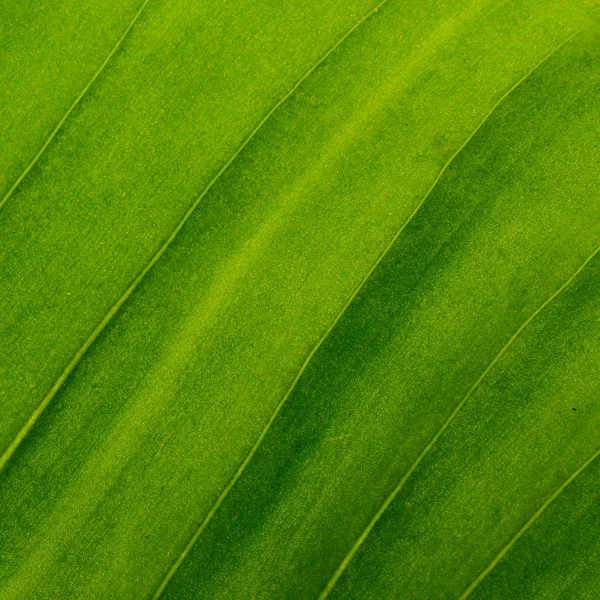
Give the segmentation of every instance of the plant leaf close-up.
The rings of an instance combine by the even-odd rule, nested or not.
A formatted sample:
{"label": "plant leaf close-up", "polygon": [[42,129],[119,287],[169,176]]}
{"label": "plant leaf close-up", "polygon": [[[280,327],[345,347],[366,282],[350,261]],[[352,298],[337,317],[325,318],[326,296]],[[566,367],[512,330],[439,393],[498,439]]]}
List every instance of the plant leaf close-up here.
{"label": "plant leaf close-up", "polygon": [[233,599],[579,600],[600,598],[600,6],[597,0],[151,0],[5,1],[0,6],[0,583],[0,599]]}

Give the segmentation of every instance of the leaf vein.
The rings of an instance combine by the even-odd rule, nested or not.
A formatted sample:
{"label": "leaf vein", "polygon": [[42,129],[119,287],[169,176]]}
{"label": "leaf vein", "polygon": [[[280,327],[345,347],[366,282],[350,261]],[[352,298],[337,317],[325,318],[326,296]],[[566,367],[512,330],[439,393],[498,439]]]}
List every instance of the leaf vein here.
{"label": "leaf vein", "polygon": [[[171,234],[138,275],[123,294],[102,319],[67,365],[62,373],[11,443],[0,457],[0,471],[4,468],[23,440],[28,434],[88,349],[127,300],[147,274],[159,260],[189,219],[202,200],[276,111],[284,104],[313,72],[368,18],[378,11],[389,0],[383,0],[339,39],[297,82],[268,112],[206,186],[187,211]],[[136,16],[137,19],[149,0],[146,0]],[[126,36],[127,30],[121,40]],[[133,26],[134,20],[129,29]]]}
{"label": "leaf vein", "polygon": [[561,485],[537,510],[530,518],[502,549],[461,595],[458,600],[466,600],[492,570],[505,556],[517,542],[546,510],[578,476],[586,470],[600,455],[600,448],[595,452],[566,479]]}
{"label": "leaf vein", "polygon": [[[472,395],[493,367],[500,359],[515,340],[536,316],[570,284],[600,250],[599,247],[569,279],[540,306],[517,330],[476,381],[411,466],[387,498],[356,541],[319,596],[317,600],[325,600],[330,593],[358,550],[389,506],[398,495],[419,465],[437,442]],[[447,169],[501,104],[524,82],[555,54],[577,35],[577,31],[549,53],[526,74],[520,79],[499,99],[472,133],[448,161],[423,199],[419,204],[407,222],[398,233],[383,254],[387,252],[433,190]]]}
{"label": "leaf vein", "polygon": [[32,160],[12,185],[0,202],[0,211],[15,191],[38,161],[47,148],[56,136],[68,118],[104,70],[107,65],[119,49],[127,36],[136,23],[150,0],[144,0],[144,1],[131,21],[108,55],[90,80],[73,102],[51,133]]}
{"label": "leaf vein", "polygon": [[[184,549],[170,569],[153,596],[153,600],[158,600],[164,592],[168,584],[216,513],[245,470],[257,451],[277,416],[292,393],[308,365],[325,340],[337,324],[358,293],[390,247],[391,243],[360,283],[333,322],[308,355],[287,391],[275,409],[261,433],[241,465],[238,469]],[[331,47],[325,55],[307,72],[284,98],[279,102],[258,127],[256,131],[285,100],[290,97],[306,78],[334,52],[354,31],[389,1],[383,0],[363,17]],[[242,146],[236,155],[242,150],[244,146]]]}

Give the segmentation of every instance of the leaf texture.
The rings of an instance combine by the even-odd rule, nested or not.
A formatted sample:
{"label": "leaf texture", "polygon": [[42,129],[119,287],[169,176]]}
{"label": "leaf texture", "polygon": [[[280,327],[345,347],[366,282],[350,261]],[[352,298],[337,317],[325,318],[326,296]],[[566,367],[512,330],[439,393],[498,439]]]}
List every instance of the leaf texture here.
{"label": "leaf texture", "polygon": [[1,78],[11,92],[1,106],[5,139],[20,138],[0,151],[6,198],[0,212],[0,381],[2,464],[0,475],[0,598],[492,598],[594,598],[598,584],[597,460],[600,451],[598,297],[600,282],[600,35],[593,3],[573,0],[322,2],[149,2],[145,4],[51,4],[47,11],[6,3]]}

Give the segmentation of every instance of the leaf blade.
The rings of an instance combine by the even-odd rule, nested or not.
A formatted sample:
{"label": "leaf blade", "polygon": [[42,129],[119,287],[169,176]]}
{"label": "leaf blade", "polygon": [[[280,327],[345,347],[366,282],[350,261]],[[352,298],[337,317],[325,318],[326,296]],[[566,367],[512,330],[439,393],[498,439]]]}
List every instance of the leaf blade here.
{"label": "leaf blade", "polygon": [[[242,18],[235,7],[217,15],[211,6],[196,7],[192,13],[184,1],[167,8],[151,3],[122,50],[72,114],[67,123],[0,214],[0,263],[2,330],[0,353],[1,408],[5,417],[0,425],[0,444],[5,450],[64,373],[72,368],[72,361],[94,331],[175,230],[198,195],[268,111],[294,83],[312,63],[325,52],[354,19],[354,11],[371,2],[334,3],[306,8],[305,19],[283,31],[278,20],[289,18],[286,14],[275,15],[262,40],[257,35],[248,46],[246,38],[262,27],[268,3],[250,13],[248,31],[240,34],[234,24]],[[257,77],[230,61],[240,45],[246,45],[249,62],[267,48],[271,52]],[[284,59],[290,51],[281,41],[296,34],[316,41],[315,45],[302,48],[295,64]],[[209,53],[214,37],[230,27],[231,46],[214,65]],[[228,104],[229,112],[219,117],[222,106],[207,95],[203,88],[208,83],[224,93],[222,103],[239,94],[236,100]],[[203,62],[179,59],[179,39],[193,39],[185,57],[209,54]],[[333,15],[322,36],[314,26],[324,15]],[[171,44],[157,58],[156,42]],[[154,128],[157,139],[141,134]],[[171,89],[173,79],[186,85]],[[165,75],[157,80],[156,73],[169,68]],[[178,128],[190,126],[184,137]],[[170,115],[163,128],[164,114]],[[182,110],[189,103],[194,110]]]}
{"label": "leaf blade", "polygon": [[[333,54],[262,129],[208,195],[100,337],[95,341],[2,474],[1,501],[6,508],[0,540],[6,559],[0,568],[6,597],[50,597],[65,594],[84,597],[151,595],[215,505],[219,509],[167,589],[167,597],[315,597],[369,506],[376,505],[404,461],[445,415],[443,406],[429,403],[426,418],[417,404],[411,416],[424,429],[401,443],[402,457],[394,456],[394,423],[384,401],[370,414],[369,402],[388,396],[425,373],[424,365],[435,375],[419,383],[423,399],[434,389],[449,399],[458,388],[453,367],[467,383],[522,315],[584,254],[595,233],[593,208],[581,190],[581,180],[594,185],[589,167],[580,171],[581,214],[574,215],[555,248],[547,247],[574,203],[561,205],[553,192],[543,208],[547,223],[534,227],[534,216],[482,184],[488,180],[522,194],[529,184],[532,198],[539,198],[553,181],[551,149],[560,146],[546,124],[556,125],[567,141],[582,109],[563,124],[554,86],[537,78],[471,140],[466,157],[447,170],[431,201],[413,213],[443,166],[498,98],[546,52],[586,19],[583,3],[453,3],[426,15],[420,3],[390,3]],[[380,262],[378,257],[411,214],[414,214],[393,252]],[[462,285],[436,286],[434,273],[462,273]],[[406,365],[407,377],[386,382],[385,362]],[[503,264],[516,256],[525,271],[495,269],[494,251]],[[221,505],[217,503],[240,464],[248,466]],[[528,249],[554,266],[547,274],[524,251]],[[534,163],[546,165],[534,186],[526,176]],[[384,580],[365,593],[393,595]],[[302,469],[313,476],[304,488],[293,480]],[[296,389],[278,416],[277,407],[290,385]],[[573,174],[562,172],[557,188],[573,183]],[[495,284],[506,307],[489,300]],[[450,316],[438,332],[435,310]],[[537,281],[541,289],[521,290],[526,281]],[[303,423],[298,407],[315,409]],[[346,473],[355,491],[349,492],[340,476]],[[361,575],[351,597],[370,579]],[[456,303],[468,307],[465,317],[456,314]],[[581,239],[571,239],[577,227],[586,234]],[[261,439],[264,421],[274,427]],[[368,428],[382,418],[381,431]],[[448,356],[440,352],[451,337]]]}
{"label": "leaf blade", "polygon": [[[284,417],[287,421],[271,438],[267,457],[263,454],[260,467],[237,495],[223,517],[199,552],[193,559],[194,566],[189,565],[174,591],[173,597],[187,593],[195,581],[202,580],[212,594],[239,595],[242,585],[246,585],[256,577],[260,583],[258,589],[268,589],[268,584],[257,575],[264,571],[277,582],[276,589],[285,589],[280,581],[262,561],[274,561],[279,572],[285,564],[293,584],[297,586],[300,573],[312,572],[317,568],[315,563],[324,561],[326,552],[331,552],[333,538],[349,527],[348,523],[354,518],[361,494],[367,494],[367,489],[363,487],[356,491],[348,484],[346,494],[341,500],[338,495],[343,485],[341,481],[344,475],[354,484],[359,479],[351,467],[369,453],[369,444],[386,449],[395,447],[402,448],[400,441],[395,445],[384,439],[376,446],[368,436],[360,447],[351,454],[348,448],[358,440],[365,437],[362,431],[365,422],[372,421],[369,432],[372,436],[377,428],[399,428],[398,423],[410,423],[407,416],[399,417],[400,412],[393,417],[390,409],[377,419],[364,410],[357,410],[356,405],[366,403],[364,395],[370,394],[373,411],[382,411],[381,398],[378,403],[372,391],[367,392],[374,379],[373,371],[363,373],[364,367],[359,361],[366,361],[367,352],[341,350],[341,342],[330,348],[326,359],[322,359],[320,369],[313,373],[300,396],[288,408],[296,407],[291,415]],[[445,589],[431,588],[433,580],[441,587],[442,582],[435,579],[435,570],[412,575],[411,571],[406,564],[398,566],[399,558],[395,555],[395,561],[389,569],[389,577],[392,582],[396,576],[399,582],[409,580],[414,587],[397,589],[378,587],[375,577],[381,569],[370,561],[352,580],[353,588],[346,584],[342,597],[428,597],[452,593]],[[352,325],[345,326],[346,345],[373,349],[375,342],[365,342],[365,323],[367,307],[373,308],[373,304],[386,302],[386,297],[394,298],[394,303],[376,313],[377,317],[370,316],[368,322],[372,328],[374,322],[381,323],[380,328],[391,327],[391,322],[403,322],[399,317],[390,318],[393,308],[400,302],[398,292],[393,292],[393,283],[389,283],[385,294],[381,291],[379,300],[364,300],[360,309],[356,309]],[[310,523],[305,527],[312,528],[315,541],[310,544],[308,535],[304,529],[297,549],[289,542],[296,554],[290,552],[290,567],[278,557],[276,552],[284,548],[284,539],[294,531],[292,524],[300,522],[302,511],[307,515],[314,515],[315,524]],[[339,404],[335,418],[339,421],[340,427],[324,424],[323,406],[328,406],[334,403]],[[402,260],[396,258],[395,276],[390,275],[394,272],[389,266],[387,276],[390,282],[398,279],[404,286],[409,285],[402,279],[400,268],[407,268],[407,253]],[[391,528],[385,543],[376,540],[382,551],[392,544],[390,536],[401,536],[406,523]],[[416,417],[417,409],[413,401],[410,411],[416,425],[431,419],[433,415],[422,412]],[[364,486],[373,487],[378,476],[384,482],[389,480],[382,476],[387,463],[382,461],[382,465],[371,480],[365,477]],[[565,275],[565,279],[573,274],[589,256],[589,249],[578,264],[571,259],[571,265]],[[477,143],[478,149],[491,146],[490,153],[494,157],[494,150],[483,132]],[[412,532],[406,541],[404,554],[411,538],[416,541],[412,552],[417,552],[422,539]],[[398,381],[387,387],[386,393],[390,403],[394,397],[394,390],[403,385]],[[474,178],[456,171],[453,178],[455,182],[470,181]],[[363,382],[360,388],[347,385],[353,378],[353,371]],[[331,377],[332,364],[337,362],[347,366],[338,368],[339,378]],[[338,399],[333,391],[335,387],[351,390],[339,393],[345,400]],[[385,370],[380,366],[377,371],[378,382],[382,381]],[[311,557],[298,568],[295,563],[300,555],[304,561],[306,556]],[[509,172],[501,171],[499,178],[514,179]],[[428,232],[432,230],[421,223],[419,227],[412,230]],[[318,449],[313,457],[308,449],[312,443]],[[406,368],[405,377],[411,370],[419,372],[410,363]],[[409,359],[400,359],[392,353],[393,360],[402,364]],[[346,445],[342,440],[343,432],[353,431],[354,435],[346,435]],[[430,215],[440,214],[440,207],[430,209]],[[523,132],[523,121],[515,126],[515,131]],[[237,587],[228,587],[232,577],[237,580]],[[514,112],[514,106],[507,106],[504,115]],[[578,234],[579,230],[573,224],[570,236]],[[334,454],[333,444],[340,444],[339,454]],[[407,249],[415,247],[415,242],[405,241]],[[421,586],[421,576],[429,582],[427,587]],[[447,556],[448,568],[457,569]],[[335,484],[329,484],[328,478],[335,474]],[[477,153],[473,152],[475,166],[480,159]],[[576,79],[572,87],[579,92],[577,85],[581,80]],[[361,397],[348,407],[351,397]],[[285,489],[273,497],[271,490]],[[498,139],[505,143],[505,135],[498,134]],[[410,337],[404,337],[403,343],[409,345]],[[576,138],[573,134],[564,136],[568,140]],[[325,505],[322,513],[314,507]],[[563,67],[563,73],[573,74],[567,68]],[[591,213],[586,221],[595,222]],[[503,134],[507,128],[496,126]],[[384,393],[380,382],[378,395]],[[435,242],[427,241],[435,251]],[[540,306],[532,304],[532,313]],[[533,215],[533,220],[530,225],[535,225],[537,217]],[[554,107],[562,105],[555,98]],[[450,359],[447,369],[455,365]],[[587,177],[594,177],[594,173],[588,171]],[[541,296],[540,305],[548,299]],[[441,319],[441,322],[452,322],[452,319]],[[544,198],[544,192],[538,191],[540,198]],[[379,285],[386,276],[381,275],[379,279]],[[549,296],[557,289],[549,288]],[[480,191],[483,197],[491,192]],[[439,369],[439,360],[432,363]],[[340,425],[347,420],[346,429]],[[459,278],[461,282],[468,279],[464,276]],[[457,595],[462,592],[458,583]],[[475,370],[473,382],[479,374]],[[577,252],[586,253],[585,247]],[[537,100],[532,100],[532,105],[536,106]],[[487,364],[483,362],[480,373]],[[462,199],[463,195],[457,195],[457,200]],[[558,280],[557,287],[564,283]],[[445,417],[435,415],[443,421]],[[481,270],[481,277],[487,271]],[[411,290],[418,298],[418,292]],[[422,436],[426,443],[429,438]],[[446,515],[445,520],[449,522],[450,518]],[[374,512],[380,504],[375,504]],[[432,408],[431,400],[427,407]],[[410,434],[406,433],[404,437],[409,438]],[[353,356],[351,362],[347,355]],[[471,261],[477,262],[472,255]],[[556,123],[554,116],[551,122]],[[497,235],[503,234],[500,229]],[[330,429],[328,436],[324,434]],[[585,186],[585,181],[579,185]],[[580,231],[586,231],[584,226]],[[479,308],[479,303],[473,306]],[[404,315],[405,321],[409,315]],[[422,375],[422,381],[427,379]],[[571,185],[570,181],[564,185]],[[281,467],[274,466],[281,463]]]}

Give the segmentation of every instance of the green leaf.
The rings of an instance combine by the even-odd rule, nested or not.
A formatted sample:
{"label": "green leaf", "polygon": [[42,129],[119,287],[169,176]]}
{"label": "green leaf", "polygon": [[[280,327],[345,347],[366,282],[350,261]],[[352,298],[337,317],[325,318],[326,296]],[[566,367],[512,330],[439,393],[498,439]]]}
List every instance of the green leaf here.
{"label": "green leaf", "polygon": [[106,0],[29,6],[10,0],[0,7],[1,157],[0,268],[0,598],[12,598],[376,598],[595,598],[600,579],[599,465],[600,443],[600,255],[600,30],[591,0],[348,1],[123,2],[116,8]]}

